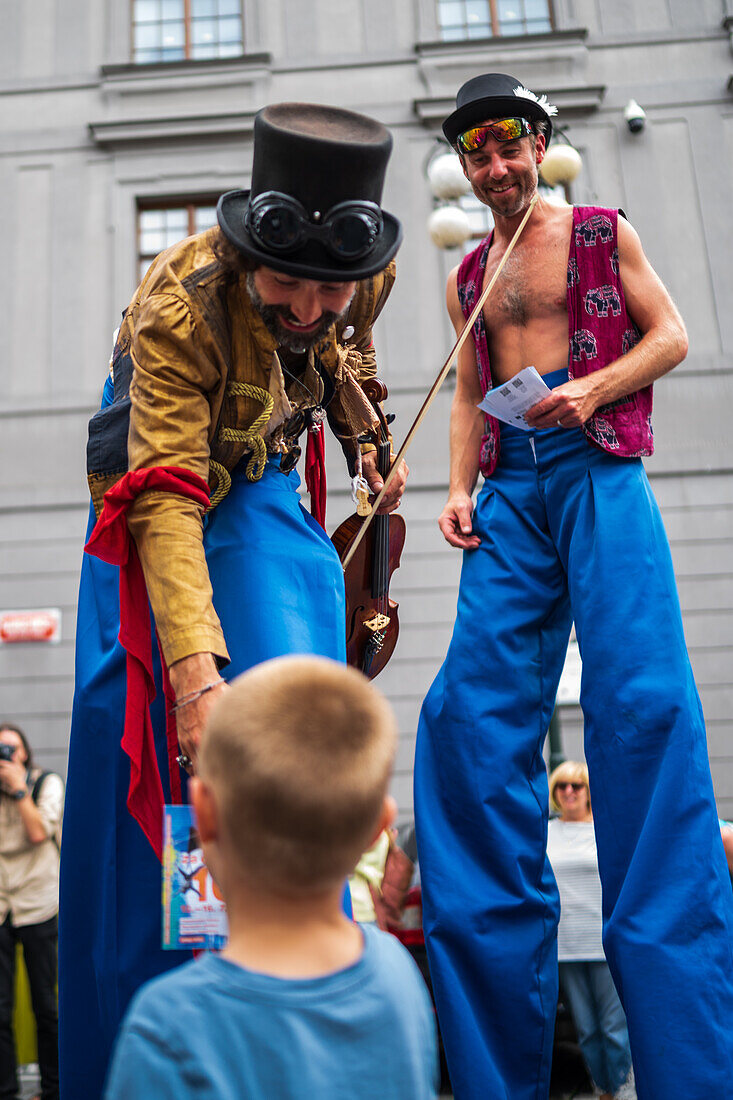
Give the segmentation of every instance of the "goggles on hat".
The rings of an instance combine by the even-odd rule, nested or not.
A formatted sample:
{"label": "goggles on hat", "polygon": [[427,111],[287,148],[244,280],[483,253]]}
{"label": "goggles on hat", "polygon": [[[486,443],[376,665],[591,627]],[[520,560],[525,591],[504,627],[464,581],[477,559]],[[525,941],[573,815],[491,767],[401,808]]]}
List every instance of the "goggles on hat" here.
{"label": "goggles on hat", "polygon": [[531,125],[525,118],[514,117],[500,120],[472,128],[460,134],[456,141],[459,152],[470,153],[482,148],[490,133],[498,142],[505,142],[515,140],[533,133]]}
{"label": "goggles on hat", "polygon": [[272,253],[284,254],[297,250],[309,239],[320,240],[329,253],[337,259],[348,261],[362,258],[372,251],[383,229],[382,212],[377,204],[363,200],[349,200],[332,207],[323,218],[317,212],[311,217],[301,203],[293,197],[277,191],[267,191],[259,194],[250,203],[245,215],[245,224],[250,233],[261,246]]}

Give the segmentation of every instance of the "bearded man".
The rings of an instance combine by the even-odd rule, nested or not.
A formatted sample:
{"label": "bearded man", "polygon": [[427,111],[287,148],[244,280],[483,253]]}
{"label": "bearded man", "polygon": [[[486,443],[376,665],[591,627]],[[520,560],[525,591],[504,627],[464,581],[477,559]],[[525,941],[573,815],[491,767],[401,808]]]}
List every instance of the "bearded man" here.
{"label": "bearded man", "polygon": [[[417,739],[415,802],[428,956],[456,1100],[540,1100],[548,1095],[557,992],[558,892],[547,857],[548,781],[542,754],[573,619],[583,662],[581,698],[603,901],[605,951],[627,1018],[638,1096],[644,1100],[728,1095],[733,1079],[733,905],[713,796],[702,713],[688,658],[667,538],[641,460],[652,451],[651,384],[685,358],[685,327],[667,291],[647,260],[637,234],[616,209],[552,205],[540,197],[459,358],[451,421],[450,491],[439,524],[447,541],[464,552],[457,617],[449,652],[423,706]],[[509,75],[492,73],[476,77],[462,87],[443,131],[458,153],[475,194],[494,214],[495,228],[448,278],[447,305],[456,330],[461,330],[537,193],[538,173],[556,109]],[[525,429],[486,417],[477,406],[492,385],[511,391],[519,370],[534,365],[552,392],[527,412]],[[632,1077],[613,1086],[616,1096],[633,1097]],[[472,495],[480,471],[485,477],[474,507]]]}
{"label": "bearded man", "polygon": [[[255,118],[252,187],[222,195],[218,205],[219,226],[178,243],[155,259],[122,319],[100,412],[91,420],[87,461],[93,508],[79,600],[76,685],[70,752],[61,895],[61,1075],[64,1100],[99,1097],[112,1041],[131,996],[146,979],[185,960],[185,953],[161,951],[162,802],[185,798],[186,773],[195,769],[198,740],[212,702],[227,689],[220,670],[234,676],[255,664],[286,653],[309,653],[345,660],[344,575],[325,529],[300,506],[296,468],[301,432],[310,429],[306,469],[317,514],[323,519],[322,420],[327,417],[355,477],[360,472],[374,493],[382,487],[371,445],[360,440],[378,421],[359,384],[377,371],[371,329],[391,290],[402,227],[380,204],[392,137],[380,123],[349,111],[304,104],[281,104],[264,108]],[[384,511],[398,506],[407,468],[384,501]],[[152,657],[149,602],[162,660]]]}

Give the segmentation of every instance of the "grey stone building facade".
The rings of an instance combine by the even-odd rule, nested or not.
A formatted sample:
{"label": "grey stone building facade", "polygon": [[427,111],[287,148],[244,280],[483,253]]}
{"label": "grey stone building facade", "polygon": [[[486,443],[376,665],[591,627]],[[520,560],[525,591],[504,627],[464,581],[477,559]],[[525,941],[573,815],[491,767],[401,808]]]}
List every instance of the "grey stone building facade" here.
{"label": "grey stone building facade", "polygon": [[[26,727],[43,763],[64,771],[72,696],[76,593],[88,503],[84,473],[85,424],[100,399],[114,329],[149,253],[204,223],[219,192],[248,184],[253,114],[267,102],[296,99],[339,104],[374,115],[390,126],[396,142],[384,202],[406,225],[397,284],[375,336],[399,442],[453,341],[443,306],[445,276],[461,254],[435,250],[424,227],[433,205],[424,170],[458,85],[482,70],[510,72],[560,106],[559,122],[583,157],[584,169],[571,189],[574,202],[622,206],[642,236],[648,255],[680,306],[691,336],[688,360],[656,387],[656,455],[646,464],[669,529],[691,655],[703,702],[720,813],[733,817],[733,491],[727,427],[733,404],[733,294],[731,211],[733,167],[733,3],[729,0],[378,0],[42,0],[0,0],[0,240],[0,332],[0,609],[61,608],[60,642],[0,644],[0,714]],[[379,682],[397,708],[402,733],[395,790],[403,815],[410,813],[412,752],[419,705],[449,643],[460,563],[434,525],[446,492],[449,380],[411,450],[407,546],[392,592],[400,604],[401,634],[397,652]],[[328,462],[330,527],[349,511],[347,478],[338,448],[331,442]],[[581,723],[578,708],[560,710],[566,753],[580,753]],[[646,127],[631,135],[622,114],[632,96],[645,108]]]}

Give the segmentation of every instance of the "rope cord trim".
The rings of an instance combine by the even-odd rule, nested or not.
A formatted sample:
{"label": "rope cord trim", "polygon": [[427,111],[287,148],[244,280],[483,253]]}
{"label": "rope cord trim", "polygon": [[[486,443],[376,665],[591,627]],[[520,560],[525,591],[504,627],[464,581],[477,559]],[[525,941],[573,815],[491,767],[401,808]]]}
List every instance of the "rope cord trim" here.
{"label": "rope cord trim", "polygon": [[[227,396],[247,396],[263,404],[263,411],[246,430],[242,430],[225,426],[219,428],[218,439],[222,442],[246,443],[252,453],[246,468],[246,475],[249,481],[258,481],[262,476],[267,459],[267,449],[260,431],[269,421],[274,405],[274,398],[269,392],[257,386],[244,382],[232,381],[227,384]],[[231,476],[224,466],[214,460],[210,460],[209,466],[217,475],[217,486],[211,498],[210,508],[214,508],[225,497],[231,486]]]}
{"label": "rope cord trim", "polygon": [[209,507],[209,511],[216,507],[227,494],[231,487],[231,478],[228,472],[224,466],[214,460],[210,459],[209,464],[210,470],[216,474],[217,478],[217,486],[211,497]]}

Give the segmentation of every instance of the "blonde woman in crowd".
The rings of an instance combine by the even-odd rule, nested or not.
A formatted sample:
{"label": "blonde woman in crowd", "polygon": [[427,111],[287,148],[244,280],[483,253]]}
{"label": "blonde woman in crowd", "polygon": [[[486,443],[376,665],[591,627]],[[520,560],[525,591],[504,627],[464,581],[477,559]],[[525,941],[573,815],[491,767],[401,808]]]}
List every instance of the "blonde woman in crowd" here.
{"label": "blonde woman in crowd", "polygon": [[548,852],[560,893],[561,913],[558,931],[558,953],[561,985],[576,1025],[580,1047],[596,1087],[596,1094],[606,1100],[636,1100],[625,1015],[605,959],[602,943],[601,891],[587,767],[582,763],[568,760],[553,771],[549,783],[551,808],[561,815],[548,823]]}

